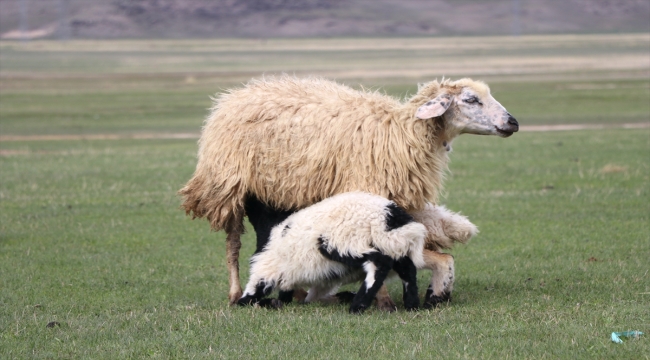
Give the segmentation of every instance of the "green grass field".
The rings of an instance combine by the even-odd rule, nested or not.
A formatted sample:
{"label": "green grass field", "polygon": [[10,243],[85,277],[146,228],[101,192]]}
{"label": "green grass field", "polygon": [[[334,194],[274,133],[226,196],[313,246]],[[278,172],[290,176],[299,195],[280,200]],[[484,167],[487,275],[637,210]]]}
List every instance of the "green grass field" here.
{"label": "green grass field", "polygon": [[[562,37],[510,44],[511,53],[526,42],[527,53],[511,59],[520,69],[530,66],[527,73],[498,75],[491,67],[470,75],[488,80],[496,97],[523,125],[568,124],[607,124],[611,129],[555,132],[521,132],[507,139],[464,135],[455,141],[444,204],[468,216],[482,232],[467,245],[454,249],[457,282],[452,303],[430,311],[383,313],[373,308],[361,316],[349,316],[346,306],[291,304],[279,311],[228,307],[224,233],[210,233],[207,221],[186,218],[175,193],[189,178],[196,164],[196,140],[75,140],[45,141],[21,140],[15,136],[61,134],[198,133],[212,94],[265,72],[264,60],[248,53],[252,66],[239,73],[224,64],[193,71],[195,63],[171,57],[170,52],[197,51],[195,42],[140,42],[130,48],[120,42],[102,42],[96,48],[87,44],[31,43],[0,43],[0,213],[0,358],[334,358],[649,358],[650,347],[650,129],[619,129],[617,124],[650,122],[650,70],[645,65],[588,70],[580,74],[547,67],[552,57],[582,56]],[[352,76],[338,79],[351,84],[382,88],[397,97],[414,92],[416,82],[429,79],[383,72],[360,78],[354,64]],[[340,44],[281,41],[274,51],[280,63],[285,50],[308,54],[294,59],[302,73],[330,74],[321,67],[300,62],[317,52],[343,51],[350,38]],[[622,35],[598,42],[587,36],[585,55],[609,57],[605,44],[615,43],[629,58],[641,54],[648,41]],[[153,53],[163,53],[156,63],[179,64],[174,72],[163,66],[123,73],[95,60],[98,52],[118,63],[136,63]],[[640,330],[647,334],[618,346],[609,340],[611,331]],[[247,279],[247,259],[253,251],[253,233],[243,237],[242,278]],[[460,58],[476,49],[458,49],[453,39],[442,39],[440,47]],[[367,47],[352,54],[360,61],[385,43],[362,38]],[[71,59],[85,66],[68,66],[33,58],[35,52],[48,58]],[[231,41],[225,51],[234,57],[251,44]],[[395,281],[388,288],[400,305],[401,286]],[[423,296],[429,274],[421,271],[419,284]],[[542,65],[535,67],[528,62],[534,54]]]}

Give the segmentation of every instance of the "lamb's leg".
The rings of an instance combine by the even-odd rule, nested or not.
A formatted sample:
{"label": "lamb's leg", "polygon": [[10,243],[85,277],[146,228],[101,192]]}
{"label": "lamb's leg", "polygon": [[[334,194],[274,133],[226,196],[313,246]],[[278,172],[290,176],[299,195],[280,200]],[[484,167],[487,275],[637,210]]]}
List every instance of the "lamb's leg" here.
{"label": "lamb's leg", "polygon": [[369,307],[393,266],[393,260],[389,256],[378,253],[374,253],[364,256],[363,268],[366,274],[366,278],[362,283],[360,288],[353,300],[349,312],[355,314],[360,314],[368,307]]}
{"label": "lamb's leg", "polygon": [[419,303],[417,281],[417,269],[412,261],[409,257],[405,257],[393,263],[393,269],[399,276],[403,283],[403,300],[405,308],[408,311],[417,310],[419,307]]}
{"label": "lamb's leg", "polygon": [[282,301],[284,303],[288,303],[292,302],[294,294],[294,291],[292,290],[288,291],[279,291],[278,298],[278,300]]}
{"label": "lamb's leg", "polygon": [[316,301],[320,301],[326,303],[339,303],[338,299],[334,296],[329,295],[334,289],[334,287],[330,285],[315,285],[310,288],[304,301],[306,303],[308,303]]}
{"label": "lamb's leg", "polygon": [[233,230],[227,233],[226,244],[227,260],[227,264],[229,275],[229,301],[230,305],[235,305],[242,296],[242,290],[239,275],[239,263],[238,261],[241,244],[240,235],[241,237],[241,231]]}
{"label": "lamb's leg", "polygon": [[423,253],[425,262],[425,269],[429,269],[433,271],[431,282],[425,296],[424,307],[429,308],[435,307],[441,303],[450,301],[453,288],[454,278],[454,260],[452,255],[429,250],[425,249]]}
{"label": "lamb's leg", "polygon": [[265,297],[269,295],[272,291],[273,287],[268,285],[265,281],[259,278],[255,279],[253,274],[251,278],[248,283],[242,297],[236,302],[238,305],[242,306],[258,304]]}

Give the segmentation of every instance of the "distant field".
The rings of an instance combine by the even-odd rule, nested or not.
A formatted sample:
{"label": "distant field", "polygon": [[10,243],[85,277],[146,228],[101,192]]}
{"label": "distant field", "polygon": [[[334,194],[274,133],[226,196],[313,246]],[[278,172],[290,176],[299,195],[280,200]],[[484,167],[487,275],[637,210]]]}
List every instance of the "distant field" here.
{"label": "distant field", "polygon": [[356,86],[379,89],[397,97],[404,97],[417,91],[417,83],[447,76],[453,78],[468,76],[488,81],[497,99],[519,119],[522,125],[578,123],[596,123],[613,124],[648,121],[650,117],[650,66],[647,55],[650,35],[635,35],[498,37],[472,38],[266,40],[146,41],[0,42],[0,119],[0,135],[160,132],[197,132],[210,106],[210,96],[255,77],[282,73],[325,76]]}
{"label": "distant field", "polygon": [[[497,38],[272,40],[49,42],[0,42],[0,192],[0,358],[262,358],[602,358],[647,359],[650,350],[650,129],[618,130],[615,125],[650,123],[650,34]],[[196,139],[16,141],[16,136],[40,135],[198,133],[211,101],[208,97],[251,78],[280,71],[319,75],[401,97],[415,92],[417,83],[435,78],[469,76],[487,80],[496,98],[524,125],[605,124],[609,129],[559,132],[521,132],[507,139],[464,135],[455,141],[444,204],[468,216],[482,231],[469,245],[454,249],[458,277],[452,303],[428,312],[385,314],[373,309],[362,316],[348,316],[345,306],[289,305],[279,312],[228,307],[224,233],[210,233],[206,220],[191,221],[178,207],[176,192],[191,175],[196,163]],[[618,346],[609,340],[611,331],[640,330],[647,334]],[[247,259],[253,251],[253,232],[243,238],[242,273],[247,278]],[[401,288],[397,282],[388,287],[399,304]],[[422,272],[419,281],[423,296],[428,273]]]}

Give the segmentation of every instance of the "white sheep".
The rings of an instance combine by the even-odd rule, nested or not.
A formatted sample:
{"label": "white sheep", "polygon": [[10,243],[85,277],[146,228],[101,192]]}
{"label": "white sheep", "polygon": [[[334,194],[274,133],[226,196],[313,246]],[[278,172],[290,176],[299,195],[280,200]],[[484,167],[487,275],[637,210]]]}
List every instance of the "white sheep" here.
{"label": "white sheep", "polygon": [[[178,193],[184,198],[182,206],[195,217],[206,217],[215,231],[223,229],[227,232],[226,244],[230,286],[229,297],[231,304],[241,297],[238,262],[246,198],[255,197],[280,212],[299,210],[336,194],[352,191],[364,191],[390,199],[410,213],[424,209],[427,202],[436,204],[448,160],[448,150],[453,139],[462,133],[489,134],[508,137],[518,130],[518,123],[491,95],[487,85],[470,79],[435,81],[422,85],[414,96],[404,102],[376,92],[358,91],[346,86],[318,78],[299,78],[285,76],[275,79],[252,80],[243,88],[232,90],[216,99],[210,115],[206,120],[199,143],[198,162],[194,175]],[[381,307],[390,311],[394,305],[383,287]],[[439,254],[425,250],[425,257],[436,269]]]}
{"label": "white sheep", "polygon": [[329,293],[342,284],[364,279],[350,306],[350,313],[362,313],[371,303],[389,272],[393,269],[404,282],[404,302],[406,310],[414,310],[419,307],[416,267],[424,267],[423,254],[424,242],[427,232],[425,226],[414,221],[412,216],[393,202],[378,196],[360,192],[350,192],[331,197],[291,215],[271,229],[267,244],[251,258],[250,279],[238,304],[244,305],[257,303],[264,306],[278,304],[268,299],[261,300],[275,288],[284,291],[291,291],[296,287],[313,286],[306,300],[311,301]]}

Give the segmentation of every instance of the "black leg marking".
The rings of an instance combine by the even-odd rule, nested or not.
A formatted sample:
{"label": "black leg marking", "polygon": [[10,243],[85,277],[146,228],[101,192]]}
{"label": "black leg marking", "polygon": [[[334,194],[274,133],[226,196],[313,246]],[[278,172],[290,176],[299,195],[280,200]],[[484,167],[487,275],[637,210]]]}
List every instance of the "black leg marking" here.
{"label": "black leg marking", "polygon": [[444,303],[451,301],[451,294],[448,292],[443,293],[442,296],[438,296],[434,295],[434,289],[430,284],[425,295],[425,301],[423,305],[424,309],[429,309],[437,307],[439,304]]}
{"label": "black leg marking", "polygon": [[278,300],[286,304],[291,303],[293,299],[294,291],[292,290],[288,291],[279,291]]}
{"label": "black leg marking", "polygon": [[364,310],[370,306],[377,293],[393,266],[393,259],[386,255],[379,253],[371,253],[364,256],[364,259],[370,264],[374,265],[374,280],[370,286],[370,288],[367,288],[366,280],[363,281],[359,290],[354,298],[350,307],[349,312],[353,314],[361,314]]}
{"label": "black leg marking", "polygon": [[406,212],[405,210],[393,203],[386,206],[386,221],[387,231],[399,228],[409,223],[414,221],[413,217]]}
{"label": "black leg marking", "polygon": [[267,286],[266,282],[260,281],[257,285],[255,289],[255,293],[246,295],[241,297],[236,303],[241,306],[253,305],[256,303],[260,302],[261,299],[270,294],[273,289],[273,286]]}
{"label": "black leg marking", "polygon": [[411,259],[407,257],[404,257],[393,263],[393,268],[403,282],[403,299],[404,305],[407,311],[417,310],[419,307],[419,303],[417,281],[417,269]]}
{"label": "black leg marking", "polygon": [[347,266],[354,268],[362,268],[365,261],[365,257],[360,257],[344,256],[338,253],[336,249],[329,251],[327,250],[326,241],[325,237],[321,236],[318,240],[319,245],[318,249],[321,254],[328,259],[334,261],[339,262]]}
{"label": "black leg marking", "polygon": [[338,299],[340,303],[344,303],[347,304],[351,303],[356,295],[356,293],[349,291],[345,291],[335,294],[335,295]]}

